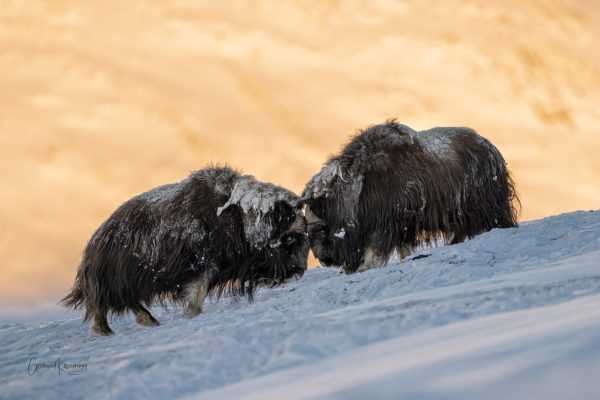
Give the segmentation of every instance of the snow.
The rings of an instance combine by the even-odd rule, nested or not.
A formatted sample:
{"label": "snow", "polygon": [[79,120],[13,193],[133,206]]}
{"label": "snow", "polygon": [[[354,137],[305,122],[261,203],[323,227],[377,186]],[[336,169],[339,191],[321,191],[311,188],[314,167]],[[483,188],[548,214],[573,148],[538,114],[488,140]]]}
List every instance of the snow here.
{"label": "snow", "polygon": [[[137,326],[131,316],[113,321],[115,337],[94,337],[77,315],[67,314],[48,322],[7,322],[8,315],[0,312],[0,393],[2,398],[104,398],[159,399],[166,398],[211,399],[329,398],[510,399],[597,399],[600,388],[600,212],[576,212],[521,224],[520,229],[496,229],[462,244],[422,250],[402,262],[395,261],[382,268],[346,276],[334,268],[309,270],[302,279],[271,290],[260,289],[253,303],[223,299],[206,304],[203,314],[192,320],[182,318],[180,309],[152,309],[162,325],[154,329]],[[60,357],[62,363],[87,364],[87,370],[76,375],[58,375],[57,369],[42,369],[30,377],[27,370],[32,358],[38,363],[51,363]]]}
{"label": "snow", "polygon": [[342,228],[342,229],[334,233],[334,237],[339,238],[337,239],[342,239],[344,238],[346,233],[344,228]]}
{"label": "snow", "polygon": [[184,185],[189,182],[189,178],[187,178],[178,183],[167,184],[162,186],[157,187],[141,194],[135,197],[134,199],[138,199],[144,201],[150,205],[159,207],[166,203],[170,202],[175,197],[182,187]]}
{"label": "snow", "polygon": [[450,153],[452,149],[452,139],[445,130],[439,130],[433,129],[431,130],[421,131],[415,136],[419,144],[420,144],[424,151],[439,158],[446,158]]}
{"label": "snow", "polygon": [[271,233],[271,224],[263,219],[266,214],[273,209],[277,201],[283,201],[295,207],[298,205],[298,198],[294,193],[288,190],[270,183],[259,182],[253,176],[245,175],[238,178],[231,193],[230,197],[226,203],[217,209],[217,216],[230,206],[235,204],[239,206],[244,214],[244,232],[246,237],[251,244],[257,248],[264,246],[270,237]]}
{"label": "snow", "polygon": [[336,161],[331,161],[324,166],[319,173],[315,174],[307,184],[303,194],[303,198],[318,198],[322,196],[327,196],[328,192],[331,188],[333,181],[339,176],[345,183],[348,178],[344,178],[341,173],[341,165]]}
{"label": "snow", "polygon": [[499,314],[470,321],[460,322],[432,330],[383,341],[317,362],[311,365],[293,368],[203,394],[203,398],[269,399],[322,398],[357,399],[380,398],[431,398],[485,399],[542,398],[597,398],[598,386],[577,384],[582,381],[598,379],[598,353],[585,354],[589,349],[600,345],[600,311],[598,307],[599,295],[555,305],[538,309]]}

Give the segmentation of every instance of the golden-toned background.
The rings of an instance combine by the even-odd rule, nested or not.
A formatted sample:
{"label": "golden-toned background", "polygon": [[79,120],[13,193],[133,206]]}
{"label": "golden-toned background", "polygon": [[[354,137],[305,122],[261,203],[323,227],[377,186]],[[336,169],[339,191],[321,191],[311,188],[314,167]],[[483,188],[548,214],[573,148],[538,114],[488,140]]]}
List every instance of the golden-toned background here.
{"label": "golden-toned background", "polygon": [[299,191],[328,155],[336,151],[353,131],[392,116],[417,130],[442,125],[466,125],[476,129],[499,146],[515,176],[523,205],[522,219],[530,219],[571,210],[600,208],[600,73],[600,4],[596,1],[497,0],[461,1],[244,1],[1,1],[0,11],[0,301],[25,304],[61,297],[71,282],[82,250],[93,230],[124,200],[153,186],[182,179],[191,171],[212,162],[226,162],[258,177]]}

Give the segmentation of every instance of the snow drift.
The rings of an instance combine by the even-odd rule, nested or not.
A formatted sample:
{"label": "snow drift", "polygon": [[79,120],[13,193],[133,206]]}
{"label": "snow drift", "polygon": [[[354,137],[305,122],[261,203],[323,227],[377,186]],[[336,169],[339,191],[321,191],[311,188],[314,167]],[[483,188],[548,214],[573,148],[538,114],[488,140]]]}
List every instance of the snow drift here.
{"label": "snow drift", "polygon": [[[491,231],[459,245],[422,250],[403,262],[390,262],[386,267],[353,275],[342,275],[335,269],[308,270],[303,279],[272,290],[259,290],[252,304],[224,299],[205,305],[204,314],[193,320],[183,319],[179,309],[152,309],[163,325],[153,329],[139,327],[129,317],[114,321],[119,333],[112,338],[94,337],[78,317],[45,323],[2,322],[0,329],[0,391],[2,398],[27,398],[40,396],[50,398],[216,398],[417,398],[466,399],[500,398],[593,399],[600,393],[600,266],[600,212],[577,212],[521,224],[520,228]],[[86,364],[86,368],[71,375],[50,364],[58,360],[67,364]],[[50,365],[33,372],[36,363]]]}

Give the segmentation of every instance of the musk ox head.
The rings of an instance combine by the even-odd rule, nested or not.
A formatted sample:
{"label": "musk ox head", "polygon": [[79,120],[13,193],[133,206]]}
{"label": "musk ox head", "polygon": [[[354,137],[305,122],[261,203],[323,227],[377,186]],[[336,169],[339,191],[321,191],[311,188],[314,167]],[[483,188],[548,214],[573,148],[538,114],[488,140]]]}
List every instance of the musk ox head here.
{"label": "musk ox head", "polygon": [[252,176],[244,175],[237,178],[230,191],[228,200],[221,206],[217,208],[217,218],[228,210],[237,209],[233,212],[239,214],[243,230],[243,234],[248,246],[254,254],[250,258],[253,262],[251,277],[254,284],[275,285],[283,282],[290,278],[302,276],[306,269],[309,244],[307,234],[307,225],[301,210],[302,205],[298,198],[293,192],[272,184],[257,181]]}
{"label": "musk ox head", "polygon": [[340,153],[330,158],[319,172],[308,182],[302,195],[311,248],[322,265],[342,266],[347,273],[381,266],[394,254],[404,257],[417,247],[441,240],[451,243],[456,243],[492,228],[516,226],[516,210],[512,203],[518,200],[505,162],[498,150],[488,141],[469,128],[438,128],[417,132],[406,126],[390,121],[384,124],[372,126],[354,136]]}
{"label": "musk ox head", "polygon": [[357,241],[361,238],[359,234],[360,224],[358,217],[358,204],[363,184],[363,175],[354,170],[339,160],[331,159],[323,168],[320,173],[316,174],[306,186],[302,198],[305,204],[305,216],[308,227],[308,235],[313,253],[323,266],[342,266],[349,271],[348,261],[361,258],[363,250]]}

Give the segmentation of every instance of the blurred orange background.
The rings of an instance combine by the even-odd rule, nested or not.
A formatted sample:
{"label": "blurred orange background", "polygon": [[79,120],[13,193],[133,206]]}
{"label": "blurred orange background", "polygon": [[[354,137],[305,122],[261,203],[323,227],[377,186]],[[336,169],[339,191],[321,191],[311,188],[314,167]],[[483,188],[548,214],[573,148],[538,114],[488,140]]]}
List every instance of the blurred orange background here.
{"label": "blurred orange background", "polygon": [[84,244],[100,223],[123,201],[154,186],[179,180],[210,162],[226,162],[258,177],[301,192],[305,182],[317,171],[327,155],[337,151],[355,130],[391,117],[418,130],[445,125],[471,126],[493,141],[505,156],[515,177],[523,205],[522,219],[526,220],[572,210],[600,208],[600,73],[600,4],[596,1],[485,1],[257,1],[3,1],[0,10],[0,285],[2,304],[31,304],[47,299],[55,302],[70,287]]}

